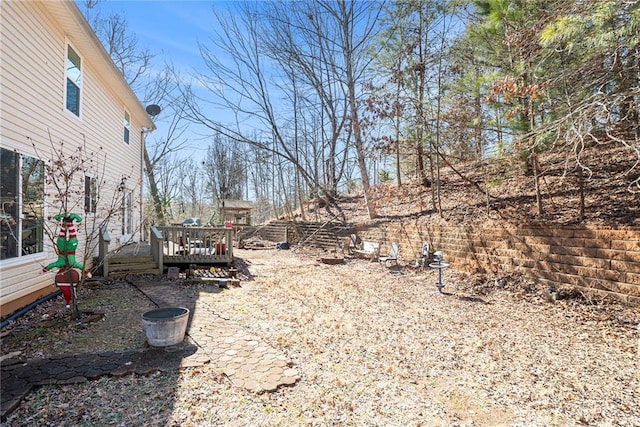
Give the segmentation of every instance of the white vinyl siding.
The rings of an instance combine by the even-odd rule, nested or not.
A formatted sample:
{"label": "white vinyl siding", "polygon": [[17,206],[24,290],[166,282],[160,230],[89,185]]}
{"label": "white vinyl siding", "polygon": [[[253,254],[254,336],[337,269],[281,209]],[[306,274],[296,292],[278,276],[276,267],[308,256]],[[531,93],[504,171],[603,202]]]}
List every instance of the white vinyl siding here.
{"label": "white vinyl siding", "polygon": [[[2,7],[0,31],[1,33],[0,54],[3,59],[0,63],[2,79],[2,119],[0,123],[3,139],[2,144],[6,144],[7,139],[18,145],[18,151],[34,155],[31,143],[25,136],[41,142],[48,141],[47,128],[51,128],[53,122],[58,120],[56,112],[63,113],[64,47],[64,37],[61,41],[58,36],[51,31],[51,23],[38,12],[39,6],[37,2],[9,2],[1,1]],[[12,8],[18,3],[23,3],[21,8]],[[20,64],[29,64],[26,68]],[[53,67],[57,68],[54,73]]]}
{"label": "white vinyl siding", "polygon": [[[135,197],[133,201],[133,228],[137,231],[141,208],[139,183],[142,179],[142,161],[141,128],[152,126],[145,111],[126,86],[116,69],[105,61],[104,54],[79,19],[80,14],[73,2],[0,1],[0,69],[0,118],[0,146],[35,158],[46,159],[51,158],[52,147],[58,148],[64,142],[65,155],[82,146],[86,153],[93,153],[97,166],[85,174],[98,178],[101,199],[110,200],[114,197],[123,199],[116,191],[123,176],[127,176]],[[53,272],[42,274],[42,266],[54,260],[56,256],[52,242],[45,238],[44,252],[0,261],[0,306],[22,297],[37,294],[52,284]],[[80,113],[82,120],[67,110],[65,97],[67,48],[70,44],[81,59],[82,80]],[[87,217],[78,230],[80,241],[84,236],[84,226],[93,221],[101,221],[99,201],[95,215],[86,215],[84,211],[84,193],[79,191],[74,212]],[[121,235],[122,213],[109,221],[109,231],[113,242],[118,242]],[[123,144],[123,110],[130,114],[130,132],[128,145]],[[52,216],[60,211],[49,199],[45,207],[45,216]],[[79,190],[83,188],[84,174],[76,176]],[[50,195],[54,188],[48,187],[44,191]]]}

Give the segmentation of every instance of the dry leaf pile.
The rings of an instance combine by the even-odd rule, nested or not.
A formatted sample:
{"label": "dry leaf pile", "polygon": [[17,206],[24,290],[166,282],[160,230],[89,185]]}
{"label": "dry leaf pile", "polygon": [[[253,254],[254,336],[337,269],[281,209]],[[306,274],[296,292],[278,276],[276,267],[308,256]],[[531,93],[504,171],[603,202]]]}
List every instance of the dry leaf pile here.
{"label": "dry leaf pile", "polygon": [[416,271],[404,266],[399,275],[379,264],[359,260],[340,265],[327,265],[291,251],[238,251],[254,278],[240,287],[206,295],[221,314],[288,355],[302,376],[295,386],[282,388],[273,393],[255,394],[233,387],[223,375],[210,366],[141,377],[106,378],[80,385],[41,388],[28,397],[5,425],[230,426],[317,426],[340,425],[375,426],[494,426],[603,425],[640,426],[640,348],[637,311],[626,307],[569,299],[550,303],[512,277],[488,283],[451,271],[445,272],[446,294],[436,292],[434,271]]}

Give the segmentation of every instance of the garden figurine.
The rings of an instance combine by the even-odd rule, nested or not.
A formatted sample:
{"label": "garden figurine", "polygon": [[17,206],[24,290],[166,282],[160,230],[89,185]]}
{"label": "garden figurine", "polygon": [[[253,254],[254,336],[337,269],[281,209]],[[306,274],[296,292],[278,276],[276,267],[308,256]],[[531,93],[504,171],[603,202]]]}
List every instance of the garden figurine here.
{"label": "garden figurine", "polygon": [[72,299],[72,292],[79,281],[81,277],[80,271],[84,272],[89,278],[91,273],[85,270],[84,265],[77,260],[75,255],[78,243],[75,227],[73,221],[80,223],[83,219],[80,215],[73,213],[67,215],[60,213],[53,218],[58,221],[62,220],[58,237],[56,241],[56,251],[58,255],[58,259],[44,267],[42,271],[48,271],[55,268],[59,269],[55,277],[54,281],[56,285],[61,291],[68,307]]}

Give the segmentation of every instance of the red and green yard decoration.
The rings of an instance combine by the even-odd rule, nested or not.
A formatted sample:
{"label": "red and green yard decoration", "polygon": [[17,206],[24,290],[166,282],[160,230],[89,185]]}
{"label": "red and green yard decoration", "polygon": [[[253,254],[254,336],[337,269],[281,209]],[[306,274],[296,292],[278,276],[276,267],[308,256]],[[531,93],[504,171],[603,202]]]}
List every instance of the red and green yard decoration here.
{"label": "red and green yard decoration", "polygon": [[86,271],[84,265],[76,260],[76,250],[78,246],[78,240],[73,220],[79,223],[83,220],[80,215],[73,213],[66,214],[60,213],[53,218],[58,221],[62,220],[58,237],[56,241],[56,251],[58,255],[58,259],[44,267],[42,271],[47,271],[57,268],[59,269],[54,280],[56,286],[61,290],[68,308],[73,302],[73,311],[76,318],[80,318],[80,312],[77,306],[76,295],[76,286],[80,281],[83,273],[90,278],[90,272]]}

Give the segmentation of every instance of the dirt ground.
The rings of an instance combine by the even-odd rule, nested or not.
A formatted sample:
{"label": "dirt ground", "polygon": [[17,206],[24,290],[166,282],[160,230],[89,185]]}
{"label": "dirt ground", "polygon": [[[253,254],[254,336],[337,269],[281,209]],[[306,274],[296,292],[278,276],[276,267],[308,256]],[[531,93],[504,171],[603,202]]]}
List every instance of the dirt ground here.
{"label": "dirt ground", "polygon": [[[542,289],[517,277],[481,277],[446,269],[444,294],[436,291],[436,272],[416,269],[409,260],[401,260],[399,269],[368,261],[347,259],[344,264],[329,265],[318,262],[318,255],[286,250],[237,250],[236,255],[247,279],[240,286],[215,294],[217,312],[286,354],[301,374],[300,382],[272,393],[256,394],[233,387],[223,374],[208,366],[142,376],[108,377],[78,385],[43,387],[31,393],[2,426],[35,425],[198,426],[317,426],[340,425],[377,426],[493,426],[603,425],[640,426],[640,317],[639,310],[608,302],[585,299],[576,294],[552,303],[546,300]],[[78,328],[71,322],[58,322],[56,327],[41,327],[65,308],[61,300],[51,301],[3,331],[2,355],[17,351],[29,356],[49,355],[53,350],[80,351],[144,347],[141,325],[134,321],[149,305],[126,281],[86,289],[85,297],[94,310],[105,313],[102,318]],[[198,285],[181,284],[187,292],[198,292]]]}

